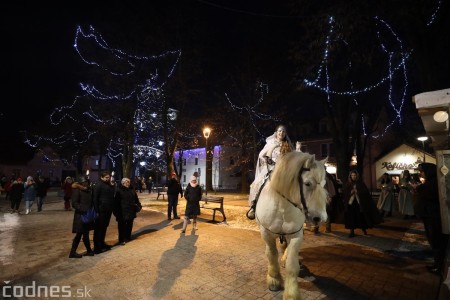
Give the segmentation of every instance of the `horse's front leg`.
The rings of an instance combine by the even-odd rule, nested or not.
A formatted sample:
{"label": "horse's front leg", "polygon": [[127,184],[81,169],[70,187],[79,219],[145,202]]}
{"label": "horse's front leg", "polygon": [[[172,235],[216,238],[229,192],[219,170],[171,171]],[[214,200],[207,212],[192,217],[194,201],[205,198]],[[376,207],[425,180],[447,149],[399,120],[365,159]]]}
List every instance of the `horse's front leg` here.
{"label": "horse's front leg", "polygon": [[265,240],[266,244],[266,254],[268,261],[268,271],[266,280],[269,290],[274,291],[280,291],[283,287],[283,280],[280,273],[280,266],[278,260],[278,253],[276,245],[276,239],[272,237],[266,236],[268,235],[263,235],[263,239]]}
{"label": "horse's front leg", "polygon": [[282,255],[280,262],[281,266],[282,267],[284,268],[286,263],[287,253],[286,248],[287,250],[287,240],[285,239],[281,242],[280,240],[280,248]]}
{"label": "horse's front leg", "polygon": [[303,237],[303,233],[300,233],[299,236],[290,239],[288,246],[286,250],[286,263],[285,268],[286,272],[285,281],[285,288],[283,296],[283,299],[294,299],[296,300],[301,299],[300,293],[300,289],[298,284],[297,279],[300,269],[299,259],[299,255],[298,255]]}

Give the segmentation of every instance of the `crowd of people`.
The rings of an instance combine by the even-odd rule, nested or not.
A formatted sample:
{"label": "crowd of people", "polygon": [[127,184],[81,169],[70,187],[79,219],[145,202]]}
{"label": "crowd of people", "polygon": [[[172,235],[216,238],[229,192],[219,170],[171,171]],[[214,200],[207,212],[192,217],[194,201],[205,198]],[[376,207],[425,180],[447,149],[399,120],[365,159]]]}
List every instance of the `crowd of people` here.
{"label": "crowd of people", "polygon": [[[350,238],[355,237],[357,228],[361,230],[364,235],[368,235],[368,230],[383,222],[395,213],[399,213],[405,219],[420,218],[424,225],[425,233],[434,255],[434,263],[429,268],[430,272],[438,274],[442,271],[449,236],[442,232],[436,166],[430,163],[421,163],[417,170],[418,174],[410,174],[409,170],[404,170],[401,175],[384,173],[379,182],[380,195],[377,202],[373,201],[371,193],[356,170],[350,171],[346,182],[341,182],[334,176],[326,172],[325,188],[328,196],[327,214],[329,219],[325,222],[325,232],[332,232],[331,223],[341,223],[348,229]],[[118,244],[123,245],[132,240],[133,221],[142,207],[137,194],[146,189],[152,193],[153,181],[151,177],[146,180],[140,176],[133,179],[124,178],[117,184],[110,173],[105,171],[99,174],[100,180],[93,185],[85,175],[75,180],[68,175],[61,185],[64,201],[64,208],[67,212],[75,209],[72,230],[75,234],[69,256],[71,258],[81,258],[77,251],[81,239],[87,251],[84,255],[92,256],[110,250],[112,246],[105,242],[106,231],[114,214],[118,225]],[[266,144],[259,154],[255,171],[255,178],[250,187],[248,219],[255,219],[255,210],[259,194],[266,183],[279,157],[291,151],[301,151],[301,145],[298,141],[295,148],[290,140],[285,125],[279,125],[273,134],[266,139]],[[20,201],[25,200],[25,214],[31,214],[34,201],[37,203],[37,212],[42,211],[50,184],[43,176],[38,176],[36,182],[31,175],[24,181],[19,177],[8,180],[4,176],[1,180],[1,191],[11,203],[11,213],[19,213]],[[193,229],[197,230],[197,216],[201,214],[199,202],[202,197],[202,190],[198,183],[196,176],[192,176],[184,192],[181,186],[180,179],[174,171],[166,183],[168,200],[167,219],[180,219],[177,208],[179,196],[187,199],[182,229],[183,234],[192,218]],[[95,221],[86,222],[83,217],[92,207],[96,213]],[[312,222],[311,227],[315,234],[319,234],[320,224]],[[93,248],[90,244],[89,233],[93,230]]]}

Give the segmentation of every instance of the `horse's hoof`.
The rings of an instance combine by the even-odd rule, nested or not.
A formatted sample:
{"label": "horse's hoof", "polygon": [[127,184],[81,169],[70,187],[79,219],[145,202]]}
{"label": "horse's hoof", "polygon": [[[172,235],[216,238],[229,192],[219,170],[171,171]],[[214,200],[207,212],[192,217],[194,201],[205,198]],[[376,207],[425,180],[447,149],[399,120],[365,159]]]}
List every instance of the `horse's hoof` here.
{"label": "horse's hoof", "polygon": [[279,291],[283,289],[279,286],[275,285],[269,285],[269,290],[273,292]]}

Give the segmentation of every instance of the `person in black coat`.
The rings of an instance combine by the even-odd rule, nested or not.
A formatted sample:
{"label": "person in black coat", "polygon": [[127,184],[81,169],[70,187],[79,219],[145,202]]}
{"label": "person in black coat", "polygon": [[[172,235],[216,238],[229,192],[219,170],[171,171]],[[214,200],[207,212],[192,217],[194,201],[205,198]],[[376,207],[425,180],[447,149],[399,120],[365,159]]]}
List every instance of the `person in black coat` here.
{"label": "person in black coat", "polygon": [[166,184],[167,188],[168,204],[168,220],[171,220],[172,211],[173,213],[174,219],[180,219],[180,218],[177,213],[178,197],[178,193],[182,197],[183,197],[183,193],[181,185],[177,179],[177,176],[175,172],[171,172],[171,178]]}
{"label": "person in black coat", "polygon": [[42,207],[45,199],[47,195],[47,192],[49,188],[49,182],[41,175],[40,175],[37,182],[36,183],[36,192],[38,211],[37,209],[38,212],[42,211]]}
{"label": "person in black coat", "polygon": [[427,267],[430,272],[441,275],[445,263],[446,249],[449,237],[449,235],[443,233],[442,230],[440,209],[438,185],[436,165],[431,163],[422,163],[418,166],[420,173],[420,177],[424,178],[424,183],[416,186],[416,197],[415,214],[423,220],[426,237],[432,249],[434,260],[434,264]]}
{"label": "person in black coat", "polygon": [[349,237],[355,237],[354,229],[361,228],[364,234],[367,235],[367,229],[373,227],[381,222],[381,218],[374,202],[366,185],[359,178],[359,173],[355,170],[350,171],[348,181],[344,187],[343,192],[344,210],[345,228],[350,229]]}
{"label": "person in black coat", "polygon": [[115,196],[115,200],[118,206],[116,213],[116,219],[118,223],[119,240],[119,244],[124,245],[132,239],[131,236],[133,225],[134,220],[136,217],[136,212],[140,211],[142,207],[136,192],[132,186],[131,188],[131,182],[129,178],[123,178],[121,181],[121,184],[117,189]]}
{"label": "person in black coat", "polygon": [[9,193],[9,197],[11,202],[11,213],[15,212],[19,213],[19,209],[21,200],[23,196],[24,190],[24,184],[21,177],[20,179],[20,177],[13,181],[11,185],[11,189]]}
{"label": "person in black coat", "polygon": [[110,250],[111,246],[105,243],[106,232],[109,225],[113,210],[115,210],[117,207],[114,196],[115,192],[115,186],[111,185],[111,177],[108,171],[104,171],[100,173],[100,181],[95,185],[93,193],[93,199],[96,210],[99,214],[97,222],[95,222],[94,235],[94,252],[97,254]]}
{"label": "person in black coat", "polygon": [[89,235],[89,231],[94,229],[94,222],[90,223],[83,223],[81,219],[81,215],[86,212],[93,206],[92,193],[89,181],[85,176],[81,176],[78,181],[72,184],[73,192],[71,200],[72,207],[75,209],[72,228],[72,232],[76,234],[73,240],[69,258],[80,258],[83,256],[76,252],[81,239],[82,239],[87,251],[85,255],[91,256],[95,255],[90,245]]}
{"label": "person in black coat", "polygon": [[185,190],[184,195],[187,202],[185,211],[185,215],[183,224],[182,233],[186,231],[187,224],[190,223],[190,218],[194,219],[193,220],[193,230],[197,229],[196,225],[196,221],[197,215],[200,215],[200,206],[199,202],[202,197],[202,189],[198,184],[196,176],[191,176],[190,181]]}

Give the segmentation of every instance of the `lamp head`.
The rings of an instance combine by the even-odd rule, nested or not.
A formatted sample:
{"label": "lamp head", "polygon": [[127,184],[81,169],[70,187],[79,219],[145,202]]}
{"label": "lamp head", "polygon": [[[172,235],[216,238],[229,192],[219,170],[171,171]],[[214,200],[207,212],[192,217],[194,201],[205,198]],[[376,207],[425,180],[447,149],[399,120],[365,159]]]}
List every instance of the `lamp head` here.
{"label": "lamp head", "polygon": [[423,142],[429,139],[428,138],[427,136],[422,136],[417,138],[418,140]]}
{"label": "lamp head", "polygon": [[436,111],[438,112],[434,113],[433,118],[436,122],[441,123],[446,122],[448,120],[449,116],[447,112],[442,110],[440,111]]}
{"label": "lamp head", "polygon": [[208,139],[210,135],[211,131],[211,129],[207,127],[203,129],[203,134],[206,139]]}

